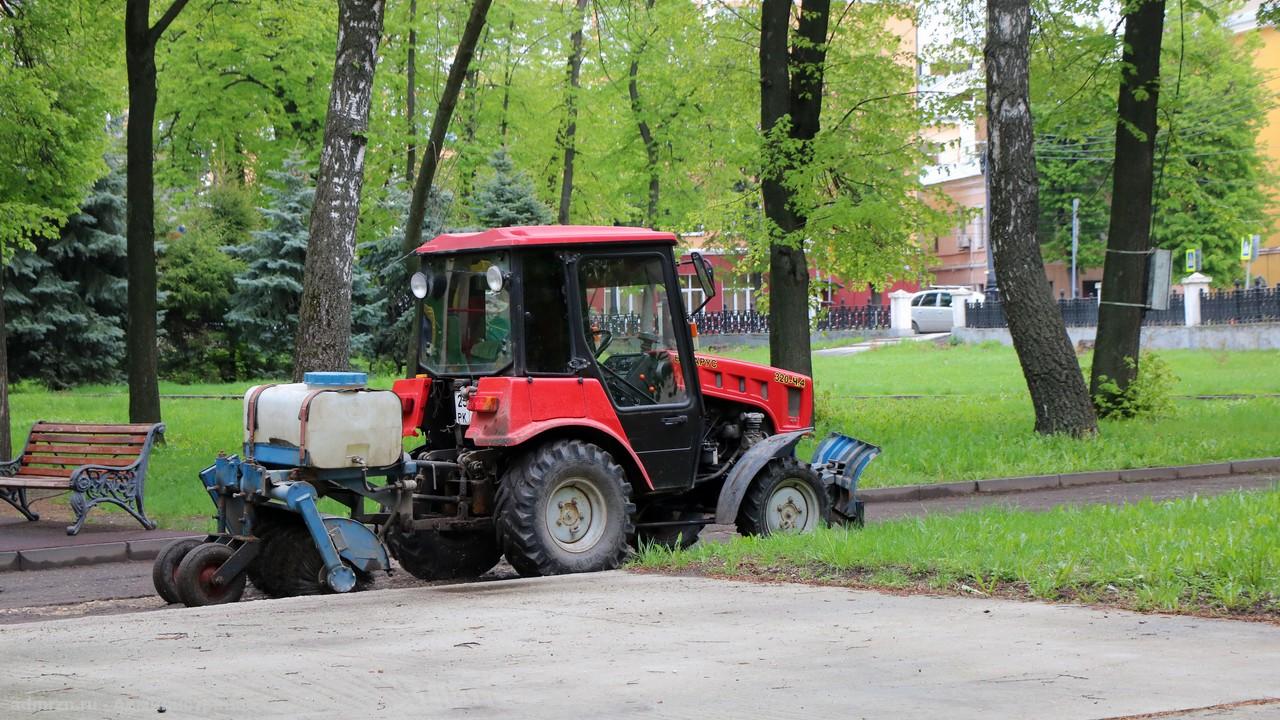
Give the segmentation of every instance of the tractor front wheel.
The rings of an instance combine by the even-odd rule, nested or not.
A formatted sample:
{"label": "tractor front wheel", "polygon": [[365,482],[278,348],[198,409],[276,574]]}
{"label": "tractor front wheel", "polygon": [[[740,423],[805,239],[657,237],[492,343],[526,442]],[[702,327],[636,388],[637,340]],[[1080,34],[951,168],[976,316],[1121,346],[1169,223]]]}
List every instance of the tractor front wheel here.
{"label": "tractor front wheel", "polygon": [[202,543],[186,553],[178,567],[176,575],[176,585],[181,601],[189,607],[194,607],[235,602],[243,595],[247,579],[245,573],[241,572],[224,585],[214,584],[214,577],[219,569],[235,552],[231,547],[217,543]]}
{"label": "tractor front wheel", "polygon": [[420,580],[442,580],[478,577],[493,568],[501,558],[501,549],[492,529],[481,531],[428,531],[404,532],[394,525],[387,530],[385,541],[390,553],[404,570]]}
{"label": "tractor front wheel", "polygon": [[782,533],[803,533],[810,532],[831,521],[832,501],[818,474],[810,468],[802,465],[792,458],[773,460],[756,476],[741,504],[736,521],[738,532],[743,535],[766,535]]}
{"label": "tractor front wheel", "polygon": [[600,446],[577,440],[559,440],[542,446],[530,452],[510,468],[503,478],[498,491],[496,519],[504,553],[511,565],[523,576],[553,575],[607,570],[617,568],[627,554],[627,537],[633,533],[634,506],[629,500],[631,489],[623,469]]}

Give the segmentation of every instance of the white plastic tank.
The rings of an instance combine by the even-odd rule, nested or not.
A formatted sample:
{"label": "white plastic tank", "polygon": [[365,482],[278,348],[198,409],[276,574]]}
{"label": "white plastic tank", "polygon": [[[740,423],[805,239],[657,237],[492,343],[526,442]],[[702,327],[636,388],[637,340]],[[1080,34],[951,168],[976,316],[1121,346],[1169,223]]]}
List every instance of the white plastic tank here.
{"label": "white plastic tank", "polygon": [[[389,466],[401,459],[401,404],[398,396],[390,391],[368,389],[366,374],[347,372],[317,372],[304,374],[305,382],[253,387],[246,391],[244,405],[244,437],[246,454],[270,464],[307,466],[324,469]],[[250,426],[251,411],[255,418]]]}

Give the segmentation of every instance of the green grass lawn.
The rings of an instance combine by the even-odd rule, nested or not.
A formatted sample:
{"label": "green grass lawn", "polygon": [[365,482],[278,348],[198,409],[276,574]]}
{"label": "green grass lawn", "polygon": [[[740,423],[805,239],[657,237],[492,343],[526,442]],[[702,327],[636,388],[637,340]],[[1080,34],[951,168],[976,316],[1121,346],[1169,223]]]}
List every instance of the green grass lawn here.
{"label": "green grass lawn", "polygon": [[735,539],[726,543],[700,544],[687,551],[670,551],[655,547],[645,548],[632,565],[639,569],[812,582],[915,591],[933,591],[1119,605],[1141,610],[1219,613],[1276,617],[1280,612],[1280,489],[1269,491],[1123,506],[1064,507],[1045,512],[992,509],[874,524],[862,530],[828,529],[814,535]]}
{"label": "green grass lawn", "polygon": [[[881,445],[885,452],[870,465],[862,481],[866,487],[940,482],[1008,476],[1207,462],[1275,455],[1280,452],[1280,399],[1178,400],[1173,416],[1156,420],[1104,421],[1100,438],[1085,441],[1039,437],[1032,432],[1033,416],[1013,350],[996,345],[958,346],[913,343],[844,356],[814,356],[819,398],[819,434],[836,429]],[[147,485],[148,511],[170,525],[208,512],[208,502],[195,475],[221,451],[238,452],[240,443],[241,405],[239,400],[174,398],[162,400],[162,413],[168,428],[167,443],[156,450]],[[1280,352],[1173,351],[1161,354],[1180,379],[1175,392],[1186,394],[1280,393]],[[127,419],[127,397],[123,386],[87,386],[68,392],[50,392],[25,383],[11,394],[14,447],[20,447],[31,424],[38,419],[119,422]],[[254,382],[184,385],[160,383],[164,395],[238,395]],[[766,348],[731,352],[747,359],[767,360]],[[854,396],[894,394],[945,396],[905,400]],[[389,388],[392,378],[378,376],[371,384]],[[800,450],[807,457],[812,442]]]}

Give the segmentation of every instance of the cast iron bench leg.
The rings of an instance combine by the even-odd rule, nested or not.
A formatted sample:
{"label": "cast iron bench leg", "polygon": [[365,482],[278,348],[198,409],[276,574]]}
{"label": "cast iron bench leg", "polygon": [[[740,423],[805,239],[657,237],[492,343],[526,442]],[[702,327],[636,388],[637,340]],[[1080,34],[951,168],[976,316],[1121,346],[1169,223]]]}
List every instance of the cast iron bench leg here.
{"label": "cast iron bench leg", "polygon": [[0,499],[4,500],[14,507],[20,512],[30,521],[35,521],[39,520],[39,515],[30,509],[27,498],[25,488],[16,488],[0,487]]}

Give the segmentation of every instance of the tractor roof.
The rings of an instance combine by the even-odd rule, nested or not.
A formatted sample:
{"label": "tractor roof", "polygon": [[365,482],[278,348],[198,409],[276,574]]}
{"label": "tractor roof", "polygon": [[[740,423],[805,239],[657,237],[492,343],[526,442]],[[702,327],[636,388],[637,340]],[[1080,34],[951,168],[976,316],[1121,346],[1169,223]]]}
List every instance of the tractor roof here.
{"label": "tractor roof", "polygon": [[498,228],[472,233],[454,233],[442,234],[418,247],[417,253],[424,254],[490,250],[543,246],[587,245],[621,243],[657,243],[676,244],[675,234],[634,227],[592,226],[525,226],[519,227]]}

